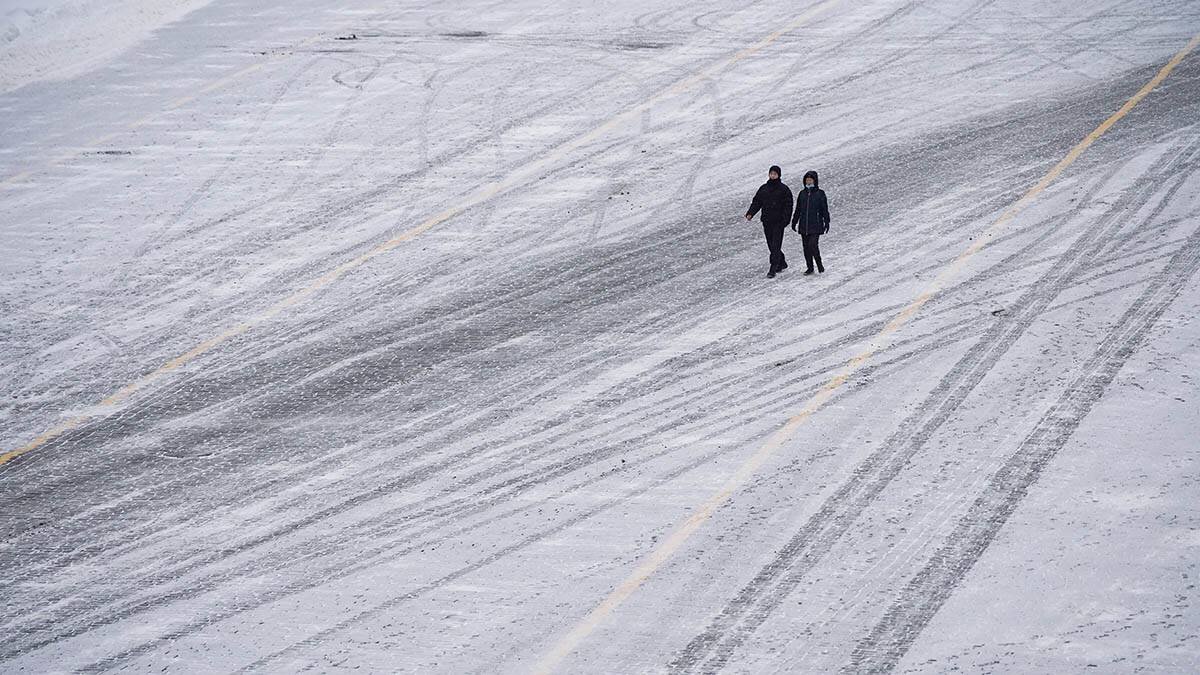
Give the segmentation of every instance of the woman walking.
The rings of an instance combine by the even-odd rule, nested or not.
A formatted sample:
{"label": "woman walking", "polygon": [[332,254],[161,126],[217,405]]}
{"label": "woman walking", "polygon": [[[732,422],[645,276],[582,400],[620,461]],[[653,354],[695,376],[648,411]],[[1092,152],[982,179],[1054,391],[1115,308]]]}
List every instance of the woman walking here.
{"label": "woman walking", "polygon": [[814,270],[814,262],[818,272],[824,272],[819,246],[819,235],[829,232],[830,219],[826,195],[819,187],[817,172],[809,170],[804,176],[804,189],[799,192],[792,218],[792,230],[802,235],[803,251],[807,266],[804,274],[811,275]]}

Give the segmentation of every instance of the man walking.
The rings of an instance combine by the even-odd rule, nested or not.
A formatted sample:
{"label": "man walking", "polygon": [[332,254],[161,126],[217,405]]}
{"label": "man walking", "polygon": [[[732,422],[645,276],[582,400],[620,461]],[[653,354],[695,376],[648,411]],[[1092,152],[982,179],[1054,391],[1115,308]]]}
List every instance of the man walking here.
{"label": "man walking", "polygon": [[769,180],[758,189],[744,218],[749,221],[761,210],[761,220],[770,255],[770,267],[767,277],[771,279],[788,267],[782,248],[783,237],[788,221],[792,216],[793,193],[781,180],[781,168],[773,165],[769,170]]}
{"label": "man walking", "polygon": [[807,266],[804,275],[811,275],[814,270],[814,261],[819,274],[824,272],[819,246],[819,235],[828,232],[830,219],[826,195],[819,187],[817,172],[809,170],[804,176],[804,188],[797,197],[795,210],[792,216],[792,229],[802,236],[803,250]]}

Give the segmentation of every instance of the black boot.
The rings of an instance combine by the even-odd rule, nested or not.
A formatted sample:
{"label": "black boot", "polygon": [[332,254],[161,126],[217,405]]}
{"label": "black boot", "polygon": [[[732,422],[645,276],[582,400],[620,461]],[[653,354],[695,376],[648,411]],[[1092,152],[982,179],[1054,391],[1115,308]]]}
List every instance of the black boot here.
{"label": "black boot", "polygon": [[814,272],[812,268],[808,268],[804,273],[804,275],[812,275]]}
{"label": "black boot", "polygon": [[817,258],[816,264],[817,270],[819,273],[823,273],[825,270],[822,263],[819,258],[818,260]]}

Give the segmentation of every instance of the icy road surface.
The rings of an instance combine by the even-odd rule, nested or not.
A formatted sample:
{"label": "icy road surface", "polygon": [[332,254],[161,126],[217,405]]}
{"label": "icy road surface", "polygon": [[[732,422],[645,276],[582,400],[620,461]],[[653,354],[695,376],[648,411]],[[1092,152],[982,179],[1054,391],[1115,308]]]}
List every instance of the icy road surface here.
{"label": "icy road surface", "polygon": [[[1101,126],[1200,34],[1200,3],[1123,1],[540,2],[380,3],[214,0],[75,79],[37,81],[0,96],[0,629],[0,672],[130,671],[701,672],[1197,672],[1200,660],[1200,53],[1191,52],[1111,127]],[[740,217],[773,163],[795,189],[804,170],[817,169],[833,210],[823,276],[803,277],[798,236],[784,239],[792,268],[770,281],[761,227]],[[1006,222],[1003,215],[1091,133],[1094,141]]]}

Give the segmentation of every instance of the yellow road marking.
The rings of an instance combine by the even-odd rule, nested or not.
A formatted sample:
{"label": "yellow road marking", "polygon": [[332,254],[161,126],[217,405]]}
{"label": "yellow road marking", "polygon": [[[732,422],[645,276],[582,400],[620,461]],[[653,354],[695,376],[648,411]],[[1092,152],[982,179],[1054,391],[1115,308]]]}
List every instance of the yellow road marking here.
{"label": "yellow road marking", "polygon": [[[630,121],[660,101],[688,90],[720,71],[759,51],[842,0],[824,0],[798,16],[794,21],[723,61],[719,61],[613,117],[606,122],[554,149],[546,155],[519,168],[503,179],[480,187],[456,205],[430,217],[421,223],[355,258],[341,264],[296,292],[273,305],[260,315],[246,320],[212,337],[103,399],[100,406],[110,407],[120,404],[142,388],[225,342],[276,316],[285,309],[295,305],[324,288],[352,270],[460,214],[536,176],[571,152],[590,143],[620,125]],[[78,416],[45,432],[26,445],[0,455],[0,466],[44,445],[52,440],[90,420],[106,416],[102,411]],[[248,68],[225,78],[231,79],[249,72]]]}
{"label": "yellow road marking", "polygon": [[[192,93],[177,98],[169,104],[172,109],[181,107],[194,101],[205,94],[209,93],[225,86],[235,80],[257,71],[265,67],[265,62],[259,61],[248,66],[226,77],[209,84]],[[305,45],[309,44],[320,38],[313,38],[311,37],[300,44]]]}
{"label": "yellow road marking", "polygon": [[1090,146],[1161,83],[1182,60],[1200,44],[1200,35],[1196,35],[1116,112],[1104,121],[1073,148],[1031,188],[997,218],[973,244],[968,247],[932,281],[928,287],[892,318],[864,350],[852,357],[843,368],[807,401],[803,408],[772,434],[761,447],[740,466],[721,488],[707,499],[636,567],[633,572],[551,648],[534,667],[534,674],[550,673],[611,614],[671,558],[700,526],[704,524],[796,431],[802,424],[828,401],[835,391],[881,348],[883,340],[906,324],[1003,226],[1010,222]]}
{"label": "yellow road marking", "polygon": [[31,170],[25,170],[2,180],[0,180],[0,185],[5,185],[5,184],[18,182],[33,175]]}

